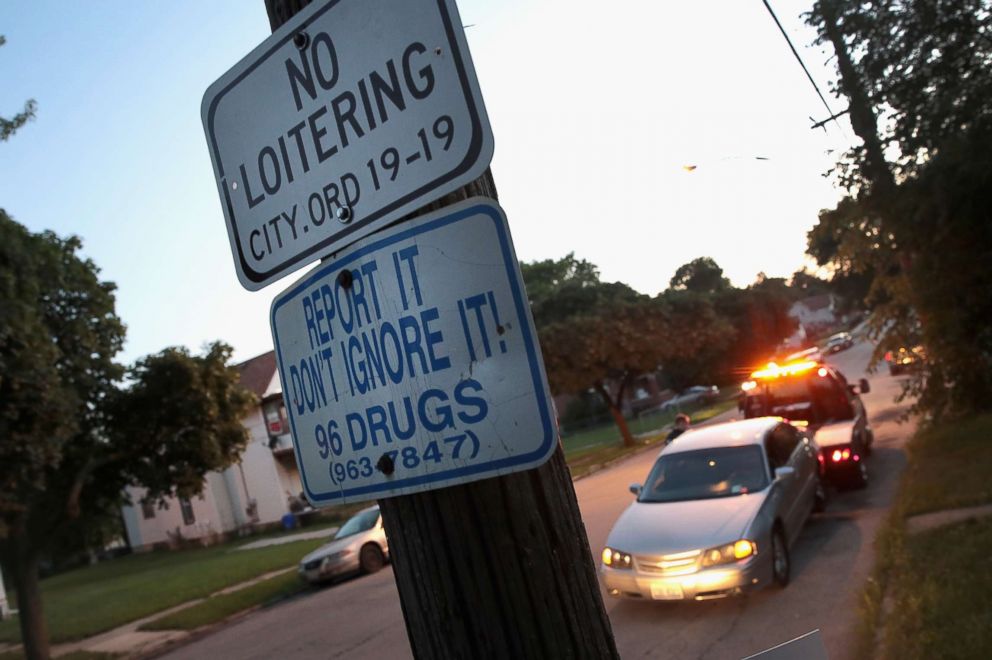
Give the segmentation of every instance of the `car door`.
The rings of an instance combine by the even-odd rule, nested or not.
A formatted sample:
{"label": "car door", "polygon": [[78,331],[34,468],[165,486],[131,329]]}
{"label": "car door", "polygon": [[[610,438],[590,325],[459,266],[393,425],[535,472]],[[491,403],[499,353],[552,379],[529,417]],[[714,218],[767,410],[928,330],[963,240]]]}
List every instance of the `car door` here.
{"label": "car door", "polygon": [[790,466],[794,471],[791,477],[784,479],[779,485],[783,492],[780,502],[780,513],[785,522],[790,543],[796,538],[808,513],[809,492],[811,475],[806,446],[800,442],[801,436],[798,430],[789,424],[782,423],[776,426],[769,434],[767,445],[773,468]]}

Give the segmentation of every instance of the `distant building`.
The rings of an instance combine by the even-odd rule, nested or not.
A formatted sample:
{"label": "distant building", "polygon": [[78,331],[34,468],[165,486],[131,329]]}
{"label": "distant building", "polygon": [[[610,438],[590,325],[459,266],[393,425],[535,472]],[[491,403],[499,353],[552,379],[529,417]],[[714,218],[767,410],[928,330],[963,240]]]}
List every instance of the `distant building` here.
{"label": "distant building", "polygon": [[270,351],[238,365],[241,384],[259,397],[259,403],[243,421],[249,432],[249,441],[238,463],[223,471],[206,475],[203,494],[190,500],[173,498],[166,499],[167,508],[141,503],[142,489],[129,489],[133,505],[123,507],[123,516],[129,541],[133,549],[140,550],[161,546],[175,546],[185,539],[210,543],[243,529],[261,524],[278,523],[289,510],[291,499],[300,495],[302,487],[294,453],[274,352]]}
{"label": "distant building", "polygon": [[837,298],[831,294],[822,294],[803,299],[796,302],[790,307],[788,314],[798,321],[804,339],[808,337],[814,337],[823,332],[832,329],[840,320],[837,310]]}

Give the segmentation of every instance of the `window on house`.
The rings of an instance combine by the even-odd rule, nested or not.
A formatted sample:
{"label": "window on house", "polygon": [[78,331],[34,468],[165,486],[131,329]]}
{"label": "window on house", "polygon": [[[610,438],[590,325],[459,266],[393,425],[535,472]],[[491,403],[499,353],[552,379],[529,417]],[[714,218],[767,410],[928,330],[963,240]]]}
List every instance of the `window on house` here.
{"label": "window on house", "polygon": [[155,517],[155,502],[148,500],[141,502],[141,507],[144,520],[145,519],[151,519]]}
{"label": "window on house", "polygon": [[186,498],[180,498],[179,500],[183,521],[185,525],[191,525],[195,523],[195,515],[190,500]]}

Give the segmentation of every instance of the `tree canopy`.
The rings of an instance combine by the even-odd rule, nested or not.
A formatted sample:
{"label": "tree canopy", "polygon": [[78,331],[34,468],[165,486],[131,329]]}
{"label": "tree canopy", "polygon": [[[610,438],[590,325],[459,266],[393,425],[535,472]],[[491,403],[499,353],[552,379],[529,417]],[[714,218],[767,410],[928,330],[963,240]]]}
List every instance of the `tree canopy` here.
{"label": "tree canopy", "polygon": [[622,414],[624,395],[634,377],[660,372],[668,386],[678,391],[702,383],[725,383],[752,365],[752,360],[764,359],[795,327],[787,312],[792,299],[783,279],[765,278],[748,289],[735,289],[712,258],[699,258],[679,268],[671,288],[655,298],[639,293],[625,284],[601,282],[595,265],[569,254],[561,259],[521,264],[553,393],[580,394],[590,389],[598,393],[614,419],[626,444],[634,443]]}
{"label": "tree canopy", "polygon": [[823,42],[831,42],[838,56],[839,92],[850,100],[852,124],[863,141],[838,161],[837,173],[851,195],[822,214],[809,236],[809,254],[863,290],[872,312],[871,327],[879,340],[875,355],[876,364],[885,352],[922,344],[927,357],[904,383],[904,394],[916,396],[915,409],[935,416],[987,409],[992,401],[992,336],[988,331],[990,279],[984,264],[990,263],[992,241],[990,209],[990,150],[992,139],[992,4],[988,0],[847,3],[819,0],[808,17]]}
{"label": "tree canopy", "polygon": [[696,293],[709,294],[720,292],[731,288],[729,279],[724,276],[722,268],[710,257],[700,257],[679,267],[670,281],[669,285],[672,290],[684,290]]}
{"label": "tree canopy", "polygon": [[122,386],[125,370],[115,359],[123,344],[125,328],[115,311],[114,284],[100,280],[97,265],[78,254],[82,244],[77,237],[61,238],[50,232],[33,234],[0,210],[0,497],[0,560],[15,579],[25,653],[32,658],[48,657],[48,644],[38,585],[38,563],[46,551],[106,543],[101,537],[126,501],[126,486],[145,486],[149,497],[160,498],[170,494],[191,495],[201,491],[204,473],[231,465],[245,445],[248,433],[240,423],[254,396],[240,388],[238,372],[230,366],[231,348],[216,342],[200,357],[175,347],[144,359],[127,371],[128,383]]}
{"label": "tree canopy", "polygon": [[[6,141],[20,128],[35,117],[37,109],[37,104],[35,100],[30,99],[25,102],[23,110],[10,118],[0,117],[0,141]],[[5,37],[0,34],[0,48],[6,43]]]}

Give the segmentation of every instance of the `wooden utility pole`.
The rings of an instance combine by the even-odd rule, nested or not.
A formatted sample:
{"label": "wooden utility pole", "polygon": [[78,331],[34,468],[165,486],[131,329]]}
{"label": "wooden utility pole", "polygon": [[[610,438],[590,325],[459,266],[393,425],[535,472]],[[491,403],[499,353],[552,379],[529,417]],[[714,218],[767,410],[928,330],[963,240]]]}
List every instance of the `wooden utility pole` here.
{"label": "wooden utility pole", "polygon": [[[540,658],[563,657],[618,658],[611,627],[602,602],[594,564],[568,469],[560,445],[547,464],[532,470],[437,490],[379,500],[411,647],[417,658]],[[491,173],[488,169],[482,177],[418,211],[413,216],[436,210],[472,196],[498,198]],[[264,0],[273,32],[310,2],[306,0]]]}

